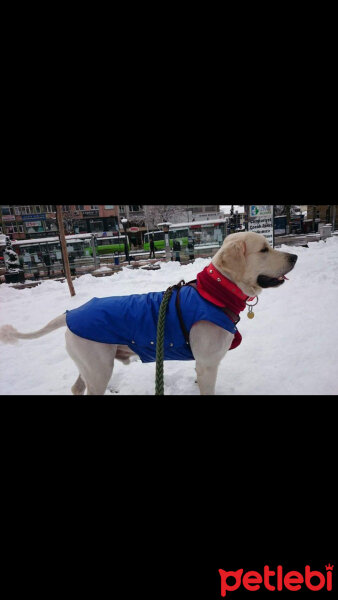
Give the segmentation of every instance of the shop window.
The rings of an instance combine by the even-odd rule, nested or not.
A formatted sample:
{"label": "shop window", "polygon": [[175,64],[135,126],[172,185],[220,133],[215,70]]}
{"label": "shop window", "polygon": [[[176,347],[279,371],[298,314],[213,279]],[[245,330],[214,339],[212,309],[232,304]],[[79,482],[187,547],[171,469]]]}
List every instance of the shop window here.
{"label": "shop window", "polygon": [[104,231],[103,224],[103,222],[101,221],[90,221],[90,231],[93,232],[100,232]]}
{"label": "shop window", "polygon": [[27,215],[32,213],[33,211],[34,210],[30,210],[34,207],[28,206],[21,206],[21,214],[23,215]]}
{"label": "shop window", "polygon": [[117,228],[117,224],[115,220],[111,221],[107,221],[106,224],[106,230],[109,230]]}
{"label": "shop window", "polygon": [[143,205],[129,205],[129,211],[132,212],[138,212],[143,210]]}
{"label": "shop window", "polygon": [[52,222],[48,223],[47,221],[46,226],[46,231],[57,231],[58,229],[56,222]]}
{"label": "shop window", "polygon": [[141,212],[139,211],[143,210],[143,204],[129,204],[129,212]]}
{"label": "shop window", "polygon": [[11,206],[2,206],[2,215],[14,215],[14,208]]}
{"label": "shop window", "polygon": [[[74,229],[75,233],[87,233],[87,225],[85,220],[80,220],[82,221],[74,221]],[[76,231],[77,230],[79,231]]]}

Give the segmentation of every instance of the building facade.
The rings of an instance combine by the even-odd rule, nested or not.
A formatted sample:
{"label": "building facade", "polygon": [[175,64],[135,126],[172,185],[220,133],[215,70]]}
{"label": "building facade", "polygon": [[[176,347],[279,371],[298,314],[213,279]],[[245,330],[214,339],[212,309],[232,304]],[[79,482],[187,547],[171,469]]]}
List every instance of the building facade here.
{"label": "building facade", "polygon": [[[143,244],[143,237],[144,233],[158,230],[158,223],[168,222],[173,223],[186,222],[202,220],[206,220],[214,218],[222,218],[222,214],[219,205],[155,205],[119,205],[120,224],[122,218],[126,218],[128,222],[126,231],[132,246],[140,248]],[[120,231],[124,230],[121,223]]]}
{"label": "building facade", "polygon": [[[219,205],[128,205],[62,205],[65,230],[65,234],[80,233],[111,234],[122,233],[125,227],[132,246],[139,247],[143,245],[143,236],[145,232],[158,229],[158,223],[167,221],[174,223],[204,220],[223,217]],[[49,237],[55,236],[58,230],[56,215],[56,205],[0,205],[0,233],[7,235],[12,239],[27,239]],[[126,219],[127,223],[122,222]]]}
{"label": "building facade", "polygon": [[333,222],[333,218],[335,218],[335,229],[338,229],[338,205],[307,205],[307,219],[320,219],[320,222],[331,223]]}
{"label": "building facade", "polygon": [[[0,233],[7,235],[12,239],[23,239],[38,238],[54,236],[58,230],[55,205],[38,205],[0,205]],[[85,233],[89,232],[98,233],[106,232],[111,233],[118,230],[119,210],[117,205],[63,205],[63,210],[65,230],[65,234],[78,233]]]}

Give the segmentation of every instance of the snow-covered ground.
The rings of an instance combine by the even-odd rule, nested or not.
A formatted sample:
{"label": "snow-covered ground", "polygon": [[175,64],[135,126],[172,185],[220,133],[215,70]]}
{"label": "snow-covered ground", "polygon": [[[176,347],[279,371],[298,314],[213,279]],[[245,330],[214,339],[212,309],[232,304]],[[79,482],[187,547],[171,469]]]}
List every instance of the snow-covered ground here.
{"label": "snow-covered ground", "polygon": [[[311,243],[308,248],[283,246],[279,249],[299,255],[298,262],[281,288],[263,290],[254,309],[255,319],[249,320],[243,311],[238,328],[243,337],[242,345],[227,353],[220,366],[216,386],[216,395],[289,395],[338,394],[338,237],[332,237],[325,242]],[[70,298],[67,282],[45,281],[36,288],[17,290],[6,284],[0,285],[0,325],[10,323],[23,333],[39,329],[52,319],[66,310],[80,306],[94,296],[101,297],[164,290],[181,279],[192,280],[211,260],[199,258],[192,264],[182,266],[177,262],[161,263],[161,269],[153,271],[124,269],[117,274],[99,279],[86,274],[73,281],[77,296]],[[36,340],[20,340],[15,346],[1,344],[0,394],[34,395],[71,394],[71,387],[77,377],[77,369],[65,350],[64,328]],[[116,361],[113,375],[105,395],[154,395],[155,363],[143,364],[139,360],[126,366]],[[195,361],[166,361],[164,367],[165,395],[198,395],[199,391],[195,379]]]}

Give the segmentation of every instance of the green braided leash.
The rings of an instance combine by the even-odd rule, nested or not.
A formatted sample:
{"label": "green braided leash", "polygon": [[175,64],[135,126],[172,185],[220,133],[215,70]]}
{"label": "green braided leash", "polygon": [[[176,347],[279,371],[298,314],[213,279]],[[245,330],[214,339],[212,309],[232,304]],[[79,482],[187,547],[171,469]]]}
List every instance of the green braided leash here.
{"label": "green braided leash", "polygon": [[157,327],[156,356],[156,364],[155,387],[155,395],[164,395],[164,373],[163,371],[164,367],[163,363],[164,351],[164,338],[165,326],[166,312],[168,304],[172,294],[173,290],[179,287],[182,283],[185,284],[183,279],[179,284],[169,287],[164,294],[160,307],[159,312]]}

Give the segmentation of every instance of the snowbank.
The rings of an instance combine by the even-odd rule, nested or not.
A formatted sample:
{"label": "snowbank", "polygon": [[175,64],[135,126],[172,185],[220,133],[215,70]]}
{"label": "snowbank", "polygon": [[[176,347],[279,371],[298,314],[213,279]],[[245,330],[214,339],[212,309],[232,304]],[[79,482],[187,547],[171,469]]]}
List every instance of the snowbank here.
{"label": "snowbank", "polygon": [[[289,278],[280,288],[264,290],[254,311],[256,317],[250,321],[243,312],[238,328],[244,340],[238,348],[229,352],[220,365],[215,394],[222,395],[338,394],[338,372],[337,365],[338,331],[337,303],[338,291],[338,237],[326,240],[311,244],[308,248],[283,246],[279,249],[299,255],[298,261]],[[98,278],[86,274],[73,281],[77,296],[70,297],[67,282],[49,280],[34,288],[17,290],[6,284],[0,284],[0,325],[11,324],[23,333],[40,328],[67,309],[78,307],[94,296],[101,297],[164,290],[181,279],[192,280],[211,260],[198,258],[194,263],[182,266],[178,262],[158,263],[161,269],[152,271],[125,269],[114,275]],[[41,339],[20,341],[14,347],[0,344],[2,352],[0,384],[0,394],[30,395],[71,394],[70,389],[77,376],[77,369],[65,350],[64,330],[60,329]],[[106,394],[154,395],[155,364],[142,364],[139,360],[127,366],[116,361],[113,375]],[[164,367],[166,395],[198,395],[199,391],[195,379],[195,362],[166,361]]]}

